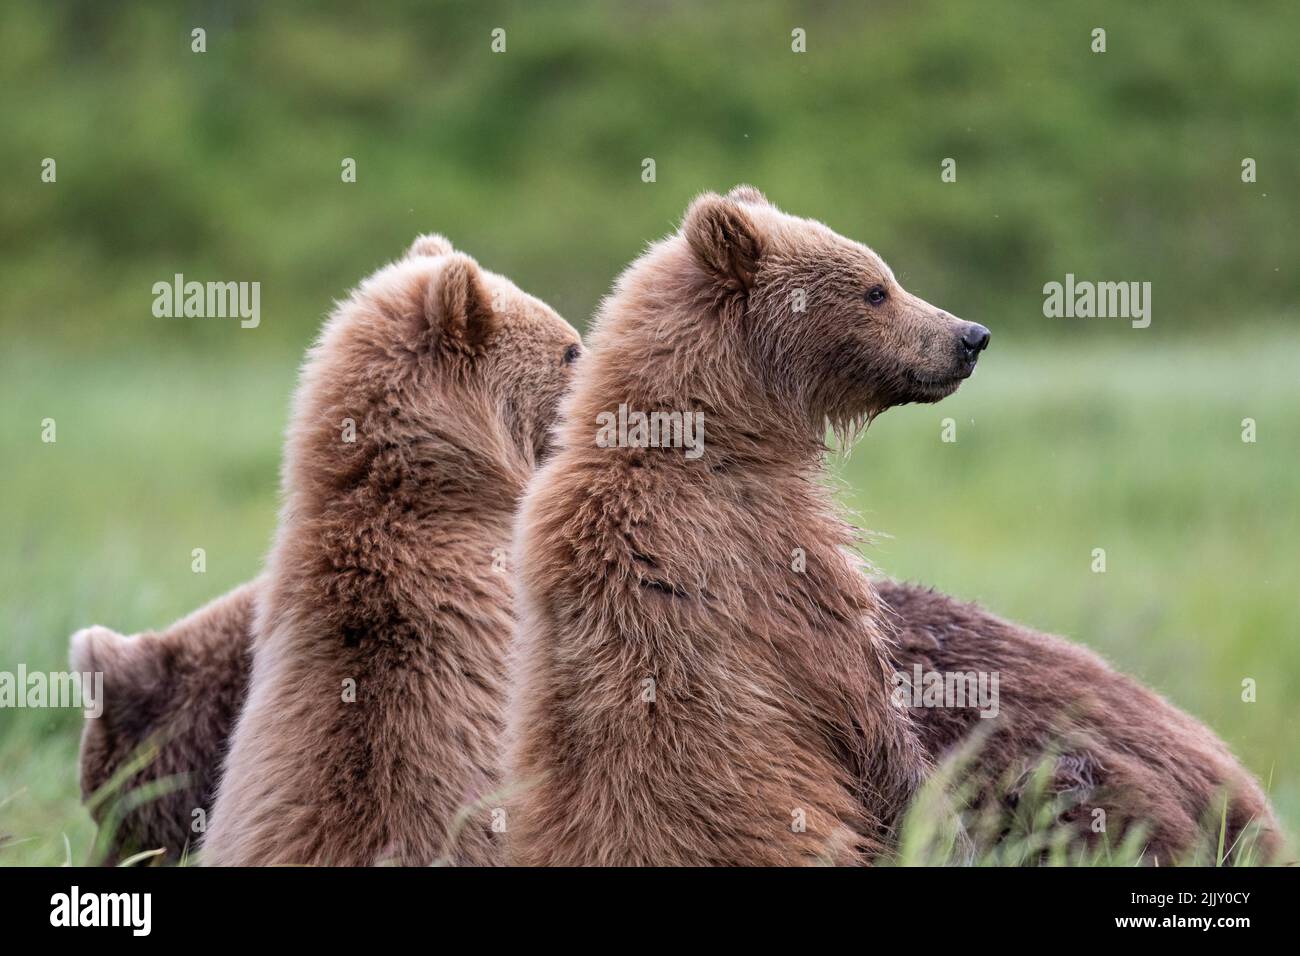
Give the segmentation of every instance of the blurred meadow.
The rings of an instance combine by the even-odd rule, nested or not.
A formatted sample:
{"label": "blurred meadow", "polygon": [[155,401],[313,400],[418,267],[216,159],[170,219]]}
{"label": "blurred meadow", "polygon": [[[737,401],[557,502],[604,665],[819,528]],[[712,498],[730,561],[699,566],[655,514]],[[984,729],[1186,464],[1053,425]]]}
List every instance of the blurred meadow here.
{"label": "blurred meadow", "polygon": [[[1215,729],[1267,786],[1293,835],[1300,830],[1300,242],[1300,88],[1295,71],[1300,5],[1282,0],[1232,7],[1203,3],[926,3],[322,4],[292,12],[254,3],[202,2],[178,7],[49,1],[9,3],[0,37],[0,160],[8,173],[0,195],[0,431],[5,493],[0,498],[0,671],[63,669],[70,633],[93,622],[127,632],[160,627],[257,572],[274,528],[280,443],[297,364],[331,302],[423,231],[436,230],[582,327],[622,266],[674,225],[693,193],[751,181],[789,211],[814,217],[877,248],[910,290],[994,331],[975,377],[943,404],[891,410],[836,465],[843,501],[876,536],[866,553],[883,574],[922,582],[1090,646]],[[77,791],[78,711],[0,709],[0,864],[83,862],[94,833]],[[1152,326],[1134,330],[1126,320],[1044,318],[1042,286],[1069,273],[1081,279],[1152,282]],[[261,282],[261,321],[154,318],[151,286],[179,272],[188,279]],[[1090,52],[1093,28],[1107,29],[1107,53]],[[190,52],[193,28],[206,28],[207,53]],[[791,52],[793,28],[807,30],[807,53]],[[206,549],[207,573],[190,571],[194,547]],[[491,30],[506,29],[506,53],[491,52]],[[941,182],[940,162],[956,159],[956,182]],[[1107,572],[1092,572],[1093,548],[1106,549]],[[341,182],[343,159],[356,160],[356,183]],[[1257,161],[1257,182],[1242,182],[1244,158]],[[44,159],[57,161],[57,181],[41,181]],[[655,159],[656,182],[642,182],[643,159]],[[44,420],[56,421],[57,442],[41,441]],[[1241,440],[1245,418],[1256,421],[1257,441]],[[1245,678],[1257,682],[1256,701],[1241,700]]]}

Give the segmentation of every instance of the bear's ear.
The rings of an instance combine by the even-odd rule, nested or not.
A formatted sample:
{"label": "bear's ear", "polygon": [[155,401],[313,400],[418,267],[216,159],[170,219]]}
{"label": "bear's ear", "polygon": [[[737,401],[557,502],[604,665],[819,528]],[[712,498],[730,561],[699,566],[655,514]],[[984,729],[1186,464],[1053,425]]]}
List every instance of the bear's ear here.
{"label": "bear's ear", "polygon": [[682,231],[696,258],[707,272],[728,288],[739,291],[752,286],[762,252],[762,243],[757,226],[750,214],[739,202],[713,193],[706,193],[697,198],[688,209],[683,222]]}
{"label": "bear's ear", "polygon": [[411,258],[419,256],[427,256],[434,257],[453,253],[452,243],[441,235],[433,233],[418,235],[407,251],[406,258]]}
{"label": "bear's ear", "polygon": [[739,184],[728,191],[727,198],[755,205],[771,206],[770,202],[764,194],[754,186],[747,184]]}
{"label": "bear's ear", "polygon": [[[108,689],[106,696],[116,709],[137,704],[138,686],[151,684],[150,678],[155,669],[150,658],[149,645],[101,626],[92,626],[76,631],[70,641],[70,665],[74,672],[85,674],[102,673],[103,687]],[[92,726],[105,730],[113,726],[115,715],[104,708]]]}
{"label": "bear's ear", "polygon": [[477,263],[471,257],[458,253],[451,253],[443,269],[432,281],[427,291],[426,312],[431,325],[449,345],[472,351],[480,349],[501,323],[492,306],[492,299]]}

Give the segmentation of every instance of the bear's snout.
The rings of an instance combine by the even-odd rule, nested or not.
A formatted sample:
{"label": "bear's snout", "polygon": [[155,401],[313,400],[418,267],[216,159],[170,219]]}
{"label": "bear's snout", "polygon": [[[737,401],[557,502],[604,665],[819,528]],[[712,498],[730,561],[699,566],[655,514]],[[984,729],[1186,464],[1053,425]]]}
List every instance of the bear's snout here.
{"label": "bear's snout", "polygon": [[990,330],[977,323],[967,323],[961,335],[961,341],[966,353],[967,360],[973,363],[981,352],[987,347],[991,336]]}

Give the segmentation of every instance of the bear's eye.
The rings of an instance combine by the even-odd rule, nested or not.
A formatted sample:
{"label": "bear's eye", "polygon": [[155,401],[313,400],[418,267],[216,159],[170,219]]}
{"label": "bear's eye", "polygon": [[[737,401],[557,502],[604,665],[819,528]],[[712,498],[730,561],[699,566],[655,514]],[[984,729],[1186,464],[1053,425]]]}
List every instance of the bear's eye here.
{"label": "bear's eye", "polygon": [[887,292],[883,286],[877,285],[869,289],[865,297],[867,302],[873,305],[881,305],[887,298]]}
{"label": "bear's eye", "polygon": [[565,351],[563,355],[563,363],[566,365],[572,364],[579,356],[581,351],[577,344],[571,344]]}

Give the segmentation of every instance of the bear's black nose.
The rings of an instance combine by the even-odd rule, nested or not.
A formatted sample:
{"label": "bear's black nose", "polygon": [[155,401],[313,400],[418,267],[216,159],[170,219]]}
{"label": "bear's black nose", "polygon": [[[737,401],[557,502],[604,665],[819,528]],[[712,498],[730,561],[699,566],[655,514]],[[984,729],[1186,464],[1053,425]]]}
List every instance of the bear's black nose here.
{"label": "bear's black nose", "polygon": [[962,341],[972,358],[987,347],[991,334],[987,327],[974,323],[970,323],[962,335]]}

